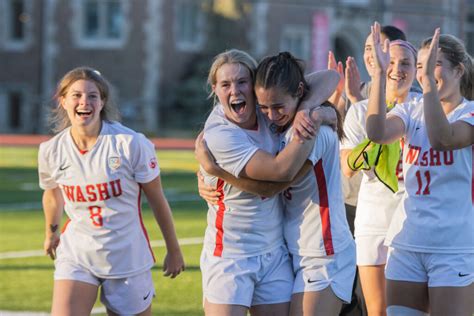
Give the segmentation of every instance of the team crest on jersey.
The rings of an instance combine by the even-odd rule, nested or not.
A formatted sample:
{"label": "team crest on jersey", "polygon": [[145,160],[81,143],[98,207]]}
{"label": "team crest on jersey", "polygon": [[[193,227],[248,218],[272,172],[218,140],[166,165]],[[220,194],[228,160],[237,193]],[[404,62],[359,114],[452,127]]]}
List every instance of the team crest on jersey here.
{"label": "team crest on jersey", "polygon": [[115,170],[117,170],[121,165],[121,161],[120,157],[109,157],[108,161],[108,165],[110,169]]}
{"label": "team crest on jersey", "polygon": [[156,158],[152,158],[151,160],[150,158],[149,166],[151,169],[155,169],[157,166],[157,160]]}

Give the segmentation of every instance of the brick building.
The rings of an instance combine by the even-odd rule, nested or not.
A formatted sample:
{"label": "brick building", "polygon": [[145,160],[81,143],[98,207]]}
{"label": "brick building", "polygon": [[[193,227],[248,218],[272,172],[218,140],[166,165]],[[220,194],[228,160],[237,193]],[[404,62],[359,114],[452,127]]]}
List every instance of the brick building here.
{"label": "brick building", "polygon": [[464,40],[471,55],[474,50],[474,0],[150,0],[0,0],[0,113],[0,133],[43,133],[47,131],[46,119],[56,81],[67,71],[79,65],[87,65],[99,69],[113,84],[125,125],[151,134],[162,133],[164,129],[183,126],[195,130],[195,122],[204,120],[204,113],[211,107],[210,101],[205,99],[206,66],[211,63],[211,56],[223,49],[235,47],[246,50],[257,58],[283,50],[288,50],[306,61],[309,69],[324,68],[328,49],[332,49],[340,60],[351,54],[362,65],[363,45],[371,23],[376,19],[382,24],[393,24],[403,29],[414,44],[418,45],[421,39],[431,35],[436,26],[441,26],[442,32],[454,34]]}

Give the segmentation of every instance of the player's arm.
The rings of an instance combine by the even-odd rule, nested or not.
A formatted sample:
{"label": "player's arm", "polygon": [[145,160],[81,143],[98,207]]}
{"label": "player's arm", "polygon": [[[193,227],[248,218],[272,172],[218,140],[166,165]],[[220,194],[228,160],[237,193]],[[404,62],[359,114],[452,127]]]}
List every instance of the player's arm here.
{"label": "player's arm", "polygon": [[301,143],[300,140],[294,137],[289,143],[281,152],[274,156],[262,150],[258,150],[250,159],[240,173],[239,176],[258,180],[282,182],[289,182],[293,181],[306,160],[314,145],[314,139]]}
{"label": "player's arm", "polygon": [[59,227],[61,222],[63,211],[64,202],[60,188],[57,187],[52,189],[46,189],[43,193],[42,199],[42,203],[45,219],[45,233],[44,248],[46,255],[49,255],[53,261],[56,257],[56,249],[59,244],[60,238],[60,231]]}
{"label": "player's arm", "polygon": [[349,178],[355,175],[358,171],[355,171],[350,168],[347,161],[350,154],[351,154],[352,150],[350,149],[341,149],[340,152],[340,162],[342,171],[345,176]]}
{"label": "player's arm", "polygon": [[441,126],[441,122],[429,123],[425,113],[425,118],[430,142],[433,148],[437,150],[452,150],[464,148],[474,144],[474,125],[472,125],[467,122],[460,120],[439,128],[438,130],[437,126]]}
{"label": "player's arm", "polygon": [[[210,169],[203,168],[210,174],[219,178],[233,186],[238,188],[243,191],[265,197],[272,197],[290,186],[292,182],[276,182],[256,180],[243,177],[237,178],[218,166],[214,162],[214,167]],[[198,174],[198,186],[201,197],[203,197],[208,203],[216,204],[218,199],[216,189],[209,186],[206,186],[203,180],[202,175]],[[305,163],[296,176],[295,181],[308,172],[311,165],[308,160],[308,163]]]}
{"label": "player's arm", "polygon": [[372,77],[372,86],[368,101],[368,107],[366,115],[366,129],[368,138],[372,141],[379,144],[389,144],[399,139],[403,136],[405,129],[402,119],[396,116],[392,116],[386,117],[387,110],[385,97],[386,77],[388,66],[390,61],[389,48],[389,43],[387,39],[384,43],[383,49],[381,43],[380,26],[376,21],[372,27],[371,35],[373,51],[374,69]]}
{"label": "player's arm", "polygon": [[295,117],[293,124],[296,136],[306,139],[310,139],[310,137],[316,135],[320,125],[325,124],[335,127],[336,115],[330,112],[326,109],[323,109],[312,115],[312,110],[318,107],[331,97],[338,84],[340,77],[336,70],[324,70],[308,74],[305,78],[309,86],[309,90],[299,106],[298,111]]}
{"label": "player's arm", "polygon": [[155,218],[159,226],[166,244],[167,252],[163,265],[164,276],[169,276],[174,279],[181,271],[184,271],[185,267],[184,261],[178,241],[170,208],[165,196],[162,188],[160,176],[158,176],[150,182],[140,184],[146,196]]}

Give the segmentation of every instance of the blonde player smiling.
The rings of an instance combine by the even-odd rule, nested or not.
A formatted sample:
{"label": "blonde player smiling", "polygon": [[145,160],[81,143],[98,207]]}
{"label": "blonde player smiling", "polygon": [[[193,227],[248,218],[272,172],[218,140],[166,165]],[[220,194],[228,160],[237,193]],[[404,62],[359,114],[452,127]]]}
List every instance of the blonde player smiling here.
{"label": "blonde player smiling", "polygon": [[[70,71],[59,82],[55,97],[57,104],[54,120],[58,134],[50,140],[40,145],[38,162],[40,185],[43,190],[43,207],[46,221],[44,249],[55,261],[54,288],[52,308],[52,315],[89,315],[96,300],[99,287],[101,287],[101,300],[106,307],[108,315],[151,315],[151,302],[155,292],[151,275],[154,257],[141,216],[141,190],[145,194],[163,234],[168,251],[164,261],[165,275],[174,278],[184,269],[184,263],[175,232],[170,209],[161,187],[160,172],[153,145],[144,136],[129,129],[115,121],[114,108],[110,99],[108,82],[95,70],[83,66]],[[64,208],[69,218],[63,232],[58,229]]]}
{"label": "blonde player smiling", "polygon": [[[201,261],[203,284],[204,307],[206,315],[246,315],[249,308],[252,315],[287,315],[293,284],[293,275],[287,250],[284,244],[282,230],[282,209],[278,196],[268,198],[245,192],[219,178],[205,174],[206,183],[216,186],[221,195],[216,205],[209,204],[208,221]],[[237,50],[231,50],[217,55],[209,72],[209,83],[218,102],[206,122],[204,136],[217,164],[235,177],[247,177],[280,181],[293,179],[301,167],[312,146],[311,142],[302,143],[296,139],[276,156],[279,144],[278,134],[261,112],[256,110],[256,105],[253,84],[256,62],[247,53]],[[333,89],[328,88],[326,93],[316,94],[321,102],[331,94]],[[326,81],[328,86],[335,85],[338,79],[336,73]]]}
{"label": "blonde player smiling", "polygon": [[[292,292],[290,315],[336,315],[341,307],[342,300],[349,301],[355,272],[355,257],[353,241],[345,217],[340,182],[338,138],[336,134],[330,127],[322,126],[319,131],[316,143],[305,157],[305,164],[297,180],[292,183],[278,183],[251,180],[242,177],[237,180],[213,164],[211,158],[202,153],[201,146],[197,146],[197,154],[200,162],[204,165],[206,170],[227,181],[247,192],[266,195],[271,187],[273,194],[287,188],[283,195],[285,211],[285,219],[283,223],[285,239],[292,257],[296,277]],[[302,65],[288,53],[282,53],[277,56],[265,58],[258,67],[255,82],[255,92],[257,96],[260,112],[264,114],[274,126],[274,131],[285,134],[281,140],[280,152],[284,152],[294,140],[294,127],[290,127],[302,99],[310,90],[303,74]],[[312,118],[323,113],[323,108],[310,111]]]}

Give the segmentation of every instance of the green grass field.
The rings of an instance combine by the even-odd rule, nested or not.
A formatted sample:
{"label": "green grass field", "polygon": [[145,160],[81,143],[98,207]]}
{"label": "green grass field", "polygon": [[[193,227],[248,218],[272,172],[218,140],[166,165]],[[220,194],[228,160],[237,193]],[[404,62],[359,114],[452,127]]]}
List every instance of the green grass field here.
{"label": "green grass field", "polygon": [[[0,298],[0,310],[49,312],[50,311],[53,280],[53,262],[47,256],[34,256],[22,258],[2,258],[6,253],[36,250],[41,250],[44,236],[44,221],[41,206],[41,191],[38,185],[36,166],[37,148],[0,147]],[[166,195],[173,211],[178,238],[203,237],[206,224],[206,205],[198,198],[195,173],[197,166],[192,151],[162,151],[158,154],[162,173],[162,180]],[[161,271],[165,248],[161,247],[153,248],[158,262],[153,270],[153,276],[157,295],[153,302],[153,315],[202,315],[202,303],[201,280],[199,268],[199,257],[202,244],[182,245],[187,267],[186,271],[174,280],[163,277]],[[143,209],[143,217],[151,240],[162,240],[161,234],[147,205]],[[101,305],[97,302],[96,307]]]}

